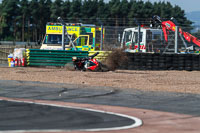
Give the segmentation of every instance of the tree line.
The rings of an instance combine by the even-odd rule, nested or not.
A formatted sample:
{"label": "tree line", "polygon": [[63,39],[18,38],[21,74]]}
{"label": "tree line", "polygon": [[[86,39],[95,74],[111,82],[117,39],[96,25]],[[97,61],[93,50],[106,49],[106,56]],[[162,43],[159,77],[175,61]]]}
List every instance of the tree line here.
{"label": "tree line", "polygon": [[182,25],[186,27],[191,27],[192,22],[185,17],[185,12],[178,6],[172,6],[170,2],[153,2],[155,3],[132,0],[111,0],[108,2],[104,2],[104,0],[47,0],[2,0],[2,3],[0,3],[0,40],[21,41],[35,41],[40,40],[45,33],[45,26],[47,22],[57,22],[57,18],[60,16],[67,22],[75,22],[108,26],[125,26],[129,27],[132,26],[136,26],[134,18],[137,18],[140,23],[145,24],[149,24],[149,20],[154,15],[159,15],[160,17],[168,20],[173,17]]}

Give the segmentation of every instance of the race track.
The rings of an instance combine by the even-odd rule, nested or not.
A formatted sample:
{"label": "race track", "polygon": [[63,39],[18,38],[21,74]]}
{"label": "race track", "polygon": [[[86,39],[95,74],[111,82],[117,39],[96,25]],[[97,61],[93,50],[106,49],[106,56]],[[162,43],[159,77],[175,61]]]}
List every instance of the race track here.
{"label": "race track", "polygon": [[[53,131],[58,132],[62,132],[69,131],[78,132],[81,130],[86,132],[90,129],[100,129],[122,127],[126,127],[134,124],[135,120],[117,115],[106,114],[102,112],[111,112],[135,118],[139,118],[143,121],[143,125],[135,128],[119,128],[114,132],[136,132],[141,133],[146,131],[151,132],[172,132],[182,133],[187,132],[193,132],[195,133],[200,131],[199,122],[200,124],[200,95],[195,94],[160,92],[141,91],[136,89],[132,91],[127,91],[129,90],[107,87],[94,87],[65,84],[44,83],[36,82],[10,81],[0,80],[0,107],[1,109],[0,114],[5,114],[0,116],[0,132],[4,133],[6,131],[19,131],[24,132],[37,130],[41,131],[45,130],[51,132]],[[103,111],[101,112],[95,112],[86,110],[74,109],[68,107],[89,109]],[[112,128],[111,130],[102,130],[105,132],[112,132]]]}

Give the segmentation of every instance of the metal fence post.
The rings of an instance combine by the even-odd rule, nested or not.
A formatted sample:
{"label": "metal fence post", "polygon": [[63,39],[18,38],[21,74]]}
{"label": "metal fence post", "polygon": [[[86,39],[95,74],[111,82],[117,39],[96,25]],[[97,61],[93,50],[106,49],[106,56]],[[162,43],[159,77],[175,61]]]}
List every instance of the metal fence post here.
{"label": "metal fence post", "polygon": [[62,50],[65,50],[65,45],[64,41],[65,37],[65,25],[63,23],[62,28]]}
{"label": "metal fence post", "polygon": [[175,53],[178,53],[178,34],[179,30],[178,32],[179,27],[177,25],[175,28],[175,48],[174,46],[175,50]]}
{"label": "metal fence post", "polygon": [[140,27],[141,28],[139,24],[138,26],[138,52],[140,52],[140,29],[141,31]]}
{"label": "metal fence post", "polygon": [[100,49],[102,52],[103,48],[103,25],[101,25],[101,42]]}
{"label": "metal fence post", "polygon": [[[134,18],[135,23],[138,25],[138,43],[137,41],[138,45],[138,52],[140,52],[140,31],[141,29],[140,24],[136,18]],[[136,50],[136,52],[137,52],[137,51]]]}
{"label": "metal fence post", "polygon": [[66,27],[66,25],[62,18],[60,17],[56,18],[61,22],[62,26],[62,30],[63,28],[62,33],[62,49],[65,50],[65,45],[64,41],[66,40],[64,40],[65,34],[66,34],[70,42],[70,45],[71,43],[75,51],[77,50],[72,40],[67,31],[65,25]]}

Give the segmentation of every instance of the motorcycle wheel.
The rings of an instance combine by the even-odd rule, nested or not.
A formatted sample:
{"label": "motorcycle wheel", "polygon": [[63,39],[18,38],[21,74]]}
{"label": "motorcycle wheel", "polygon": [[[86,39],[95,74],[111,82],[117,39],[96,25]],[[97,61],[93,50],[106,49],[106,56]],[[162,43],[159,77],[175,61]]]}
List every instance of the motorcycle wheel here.
{"label": "motorcycle wheel", "polygon": [[95,70],[98,72],[105,72],[109,71],[108,67],[100,62],[99,61],[99,65],[97,69]]}

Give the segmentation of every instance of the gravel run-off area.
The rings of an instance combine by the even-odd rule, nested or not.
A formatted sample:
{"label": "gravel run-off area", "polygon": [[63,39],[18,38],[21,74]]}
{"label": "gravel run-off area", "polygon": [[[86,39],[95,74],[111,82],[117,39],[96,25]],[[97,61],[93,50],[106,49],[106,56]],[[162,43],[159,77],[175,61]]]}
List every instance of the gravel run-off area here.
{"label": "gravel run-off area", "polygon": [[0,80],[9,80],[32,81],[46,82],[59,83],[66,83],[70,84],[96,86],[101,86],[112,87],[120,89],[126,89],[130,90],[135,89],[150,91],[165,91],[172,92],[191,93],[195,93],[200,94],[200,71],[146,71],[124,70],[120,70],[105,72],[90,72],[72,71],[68,71],[63,68],[48,68],[26,67],[17,67],[13,68],[5,67],[0,67]]}

